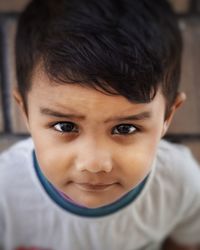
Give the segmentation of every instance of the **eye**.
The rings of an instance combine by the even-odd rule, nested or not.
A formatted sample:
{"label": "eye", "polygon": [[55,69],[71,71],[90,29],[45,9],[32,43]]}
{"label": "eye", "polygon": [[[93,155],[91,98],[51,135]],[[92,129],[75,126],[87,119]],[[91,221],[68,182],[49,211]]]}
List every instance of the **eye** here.
{"label": "eye", "polygon": [[70,133],[74,132],[76,133],[78,132],[78,128],[77,127],[74,123],[70,122],[60,122],[56,124],[55,123],[54,127],[57,131],[65,133]]}
{"label": "eye", "polygon": [[137,131],[137,128],[134,126],[130,124],[121,124],[113,128],[112,133],[113,134],[120,134],[125,135],[132,134]]}

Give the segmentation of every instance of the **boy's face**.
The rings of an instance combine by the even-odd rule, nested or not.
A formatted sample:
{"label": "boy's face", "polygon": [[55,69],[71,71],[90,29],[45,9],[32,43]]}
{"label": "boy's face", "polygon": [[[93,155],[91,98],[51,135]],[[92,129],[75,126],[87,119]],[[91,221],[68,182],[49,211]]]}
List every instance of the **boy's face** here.
{"label": "boy's face", "polygon": [[90,208],[94,208],[109,204],[115,201],[139,184],[147,175],[150,172],[156,153],[157,146],[160,139],[165,132],[169,122],[168,120],[164,121],[165,107],[165,99],[159,91],[152,102],[147,104],[137,104],[131,103],[122,96],[109,96],[99,92],[90,88],[85,88],[78,85],[63,84],[62,85],[51,83],[45,75],[41,73],[34,77],[32,87],[27,96],[28,108],[28,112],[27,123],[35,145],[35,149],[38,161],[42,171],[46,177],[55,187],[68,196],[77,203]]}

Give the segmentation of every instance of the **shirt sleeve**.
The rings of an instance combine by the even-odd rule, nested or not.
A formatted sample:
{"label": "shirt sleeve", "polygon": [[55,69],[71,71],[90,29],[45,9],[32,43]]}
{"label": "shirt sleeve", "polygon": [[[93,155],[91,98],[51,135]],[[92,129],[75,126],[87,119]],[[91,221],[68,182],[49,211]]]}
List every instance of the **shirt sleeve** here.
{"label": "shirt sleeve", "polygon": [[179,195],[183,195],[182,202],[177,207],[180,211],[178,214],[177,222],[171,232],[170,237],[176,242],[180,244],[192,245],[196,244],[200,244],[200,167],[187,148],[183,147],[183,151],[181,165],[179,169],[179,175],[177,176],[177,180],[181,186],[182,192],[183,193]]}

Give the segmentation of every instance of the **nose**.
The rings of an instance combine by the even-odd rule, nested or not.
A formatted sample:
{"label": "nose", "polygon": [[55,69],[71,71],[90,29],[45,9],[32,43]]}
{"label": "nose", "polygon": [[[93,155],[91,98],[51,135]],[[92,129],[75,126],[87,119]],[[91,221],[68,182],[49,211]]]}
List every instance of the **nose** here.
{"label": "nose", "polygon": [[96,161],[92,162],[86,161],[82,162],[77,162],[76,165],[76,169],[79,171],[87,171],[93,173],[104,172],[108,173],[111,172],[112,168],[112,164],[111,166],[110,162],[106,161],[103,162],[103,161],[96,163]]}
{"label": "nose", "polygon": [[93,148],[90,151],[88,148],[84,150],[77,156],[75,163],[76,169],[79,171],[87,171],[91,173],[105,172],[108,173],[112,171],[112,158],[109,154],[109,152],[107,152],[104,150],[100,150]]}

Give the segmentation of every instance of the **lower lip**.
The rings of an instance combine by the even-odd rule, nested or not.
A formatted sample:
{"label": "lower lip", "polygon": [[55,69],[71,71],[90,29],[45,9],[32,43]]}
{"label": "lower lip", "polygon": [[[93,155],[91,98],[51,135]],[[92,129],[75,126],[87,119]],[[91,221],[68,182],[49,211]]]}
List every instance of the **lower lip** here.
{"label": "lower lip", "polygon": [[113,187],[116,184],[102,185],[96,185],[86,184],[82,184],[76,183],[76,186],[80,189],[84,191],[94,192],[101,191],[106,191]]}

